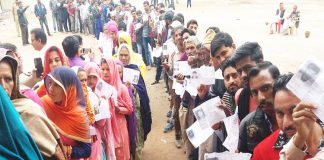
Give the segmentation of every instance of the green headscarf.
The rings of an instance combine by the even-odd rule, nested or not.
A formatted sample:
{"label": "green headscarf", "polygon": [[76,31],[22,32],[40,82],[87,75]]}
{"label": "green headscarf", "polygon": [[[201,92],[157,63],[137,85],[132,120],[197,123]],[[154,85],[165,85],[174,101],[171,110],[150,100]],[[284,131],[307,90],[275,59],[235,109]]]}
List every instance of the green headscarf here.
{"label": "green headscarf", "polygon": [[19,115],[15,109],[12,103],[7,94],[4,90],[0,84],[0,143],[0,159],[6,159],[25,160],[29,159],[36,160],[41,160],[43,159],[39,151],[37,146],[25,127]]}

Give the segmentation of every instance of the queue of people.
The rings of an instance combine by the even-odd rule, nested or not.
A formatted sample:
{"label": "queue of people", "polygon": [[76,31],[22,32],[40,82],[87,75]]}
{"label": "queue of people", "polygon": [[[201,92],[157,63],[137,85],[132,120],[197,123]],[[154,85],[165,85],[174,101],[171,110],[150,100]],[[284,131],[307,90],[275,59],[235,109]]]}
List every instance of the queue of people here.
{"label": "queue of people", "polygon": [[[99,53],[95,53],[82,47],[82,37],[77,35],[67,36],[62,42],[63,51],[57,46],[49,46],[44,30],[39,28],[31,30],[31,41],[34,48],[41,52],[38,56],[44,64],[42,74],[38,76],[39,68],[34,69],[30,76],[22,72],[23,63],[19,51],[14,44],[6,43],[0,44],[0,76],[1,80],[0,133],[4,138],[0,139],[0,159],[115,159],[119,160],[142,159],[142,151],[152,127],[152,121],[150,101],[145,81],[146,73],[152,67],[157,67],[154,82],[150,85],[158,85],[163,78],[170,103],[164,132],[170,132],[174,127],[175,133],[175,147],[183,149],[188,160],[203,160],[206,153],[223,152],[230,150],[222,144],[230,131],[222,121],[212,125],[213,134],[204,142],[195,148],[190,140],[191,136],[185,131],[198,120],[192,111],[205,102],[219,96],[222,103],[214,105],[227,117],[236,115],[239,123],[239,135],[235,152],[250,153],[253,160],[272,159],[321,159],[323,155],[323,123],[314,115],[315,105],[302,101],[287,88],[287,84],[293,75],[292,73],[282,74],[276,65],[264,59],[262,48],[257,42],[247,42],[238,47],[231,35],[213,26],[207,28],[203,41],[199,40],[197,33],[199,29],[198,21],[193,19],[186,22],[184,14],[176,13],[172,8],[166,8],[162,2],[152,6],[147,0],[143,2],[144,13],[122,0],[119,6],[110,1],[92,1],[89,6],[94,6],[96,19],[90,19],[92,26],[92,32],[97,38]],[[186,90],[182,93],[176,92],[177,85],[183,86],[190,79],[201,79],[198,75],[187,75],[178,71],[177,64],[184,61],[192,69],[204,67],[212,67],[216,74],[220,73],[223,78],[215,78],[213,84],[198,83],[191,92]],[[138,73],[135,81],[124,81],[126,69]],[[75,14],[69,15],[70,21],[74,18],[73,32],[78,32]],[[63,31],[65,24],[58,27],[58,31]],[[45,19],[39,18],[41,24],[46,24]],[[73,6],[73,1],[65,6]],[[24,9],[20,7],[22,15]]]}

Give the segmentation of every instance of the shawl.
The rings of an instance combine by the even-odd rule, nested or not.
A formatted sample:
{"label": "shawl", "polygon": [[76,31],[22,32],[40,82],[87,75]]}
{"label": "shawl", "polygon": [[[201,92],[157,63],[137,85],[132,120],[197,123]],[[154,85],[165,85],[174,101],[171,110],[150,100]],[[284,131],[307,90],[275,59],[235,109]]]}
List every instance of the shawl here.
{"label": "shawl", "polygon": [[[119,56],[121,48],[126,47],[129,52],[130,56],[129,64],[133,64],[138,65],[142,76],[145,77],[146,73],[146,66],[143,60],[141,55],[134,52],[132,48],[132,43],[131,38],[129,34],[130,33],[125,32],[121,32],[118,36],[119,47],[117,52],[118,53],[114,55],[113,58],[116,59],[120,60]],[[126,44],[122,44],[119,42],[124,41],[126,42]],[[124,65],[128,65],[128,64],[124,64]]]}
{"label": "shawl", "polygon": [[78,78],[71,68],[64,67],[58,67],[44,78],[44,83],[48,93],[49,81],[51,79],[56,83],[64,90],[65,98],[61,105],[56,105],[48,95],[42,97],[42,101],[44,106],[44,109],[50,120],[54,122],[55,126],[59,133],[68,138],[78,141],[86,143],[90,143],[91,139],[89,133],[89,124],[87,116],[84,108],[85,106],[85,100],[84,95],[81,84]]}
{"label": "shawl", "polygon": [[[151,131],[152,119],[150,106],[150,102],[149,97],[147,92],[146,87],[144,80],[142,76],[140,76],[138,83],[139,84],[134,85],[135,88],[139,96],[140,100],[140,109],[142,121],[144,133],[144,140],[148,139],[147,138],[148,133]],[[131,68],[129,69],[139,70],[138,66],[137,66],[133,64],[128,64],[130,65],[125,66],[125,68]]]}
{"label": "shawl", "polygon": [[0,159],[14,159],[18,160],[31,159],[43,159],[35,143],[25,127],[19,115],[15,109],[7,94],[1,86],[0,87],[0,143]]}
{"label": "shawl", "polygon": [[[26,98],[21,98],[13,100],[12,99],[12,104],[13,102],[15,108],[20,115],[24,123],[37,145],[42,155],[46,157],[52,157],[56,152],[56,147],[61,144],[59,144],[60,140],[60,137],[55,128],[53,123],[49,120],[41,108],[41,107],[31,100]],[[61,153],[64,153],[62,147],[61,149]]]}

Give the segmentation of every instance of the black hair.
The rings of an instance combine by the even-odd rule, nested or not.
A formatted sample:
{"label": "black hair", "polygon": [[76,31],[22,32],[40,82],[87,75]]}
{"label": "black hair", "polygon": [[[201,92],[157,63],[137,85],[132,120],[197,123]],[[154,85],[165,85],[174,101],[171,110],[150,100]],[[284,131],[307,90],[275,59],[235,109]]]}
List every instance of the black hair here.
{"label": "black hair", "polygon": [[158,4],[161,8],[165,8],[165,7],[164,3],[160,3]]}
{"label": "black hair", "polygon": [[127,27],[125,23],[122,21],[118,23],[118,31],[125,31],[126,32]]}
{"label": "black hair", "polygon": [[175,27],[173,30],[172,28],[171,35],[174,36],[175,32],[180,29],[181,31],[185,29],[184,28],[183,26],[179,26]]}
{"label": "black hair", "polygon": [[144,4],[151,5],[148,3],[150,2],[146,0],[146,1],[143,2],[143,6]]}
{"label": "black hair", "polygon": [[285,90],[283,91],[288,91],[287,85],[290,80],[293,76],[294,74],[289,72],[288,74],[280,75],[276,80],[274,83],[272,93],[274,98],[275,96],[275,95],[278,91]]}
{"label": "black hair", "polygon": [[107,63],[106,59],[105,58],[101,58],[100,63],[100,65],[99,66],[105,63]]}
{"label": "black hair", "polygon": [[251,60],[257,62],[257,63],[263,61],[263,54],[261,46],[256,42],[247,42],[237,48],[235,53],[232,57],[232,59],[235,63],[244,58],[248,56],[250,56]]}
{"label": "black hair", "polygon": [[190,36],[196,36],[196,34],[191,30],[187,28],[184,28],[182,32],[181,31],[181,35],[182,37],[184,33],[189,33]]}
{"label": "black hair", "polygon": [[0,48],[3,48],[9,50],[13,52],[16,52],[17,50],[17,48],[14,44],[10,43],[0,43]]}
{"label": "black hair", "polygon": [[142,11],[141,10],[137,10],[136,12],[137,16],[138,14],[142,14]]}
{"label": "black hair", "polygon": [[167,20],[172,21],[174,16],[174,12],[172,11],[167,11],[164,15],[164,19]]}
{"label": "black hair", "polygon": [[83,38],[79,35],[72,35],[76,37],[79,42],[80,45],[83,45]]}
{"label": "black hair", "polygon": [[217,27],[210,27],[206,30],[206,34],[208,30],[212,29],[216,34],[220,32],[220,29]]}
{"label": "black hair", "polygon": [[225,60],[223,64],[222,64],[220,68],[222,72],[223,77],[224,76],[224,72],[226,68],[231,67],[236,68],[235,63],[230,59],[226,59],[228,60]]}
{"label": "black hair", "polygon": [[178,13],[175,15],[174,16],[172,19],[172,21],[177,21],[175,20],[179,21],[183,26],[184,22],[184,15],[182,13]]}
{"label": "black hair", "polygon": [[49,48],[49,52],[50,52],[54,51],[59,52],[59,48],[55,46],[53,46]]}
{"label": "black hair", "polygon": [[126,0],[120,0],[120,2],[123,6],[124,5],[126,4]]}
{"label": "black hair", "polygon": [[193,19],[191,19],[191,20],[187,22],[187,28],[189,28],[190,24],[196,24],[198,27],[198,23],[197,20]]}
{"label": "black hair", "polygon": [[218,50],[224,45],[226,47],[231,47],[233,44],[233,40],[231,36],[230,35],[230,34],[224,32],[221,32],[217,33],[215,37],[213,39],[211,43],[211,53],[212,57],[215,57],[216,55],[217,50]]}
{"label": "black hair", "polygon": [[66,56],[70,58],[71,58],[75,57],[79,50],[80,46],[80,44],[78,40],[75,36],[68,36],[65,38],[64,39],[62,43],[62,46]]}
{"label": "black hair", "polygon": [[44,31],[40,28],[35,28],[31,30],[31,34],[34,34],[35,40],[40,41],[44,46],[47,42],[47,37]]}
{"label": "black hair", "polygon": [[254,67],[251,68],[248,74],[248,78],[250,82],[250,79],[258,75],[259,75],[259,73],[263,70],[268,70],[271,75],[271,77],[275,80],[279,77],[280,73],[279,68],[278,70],[277,66],[273,65],[272,63],[268,61],[264,61],[264,62],[259,63]]}

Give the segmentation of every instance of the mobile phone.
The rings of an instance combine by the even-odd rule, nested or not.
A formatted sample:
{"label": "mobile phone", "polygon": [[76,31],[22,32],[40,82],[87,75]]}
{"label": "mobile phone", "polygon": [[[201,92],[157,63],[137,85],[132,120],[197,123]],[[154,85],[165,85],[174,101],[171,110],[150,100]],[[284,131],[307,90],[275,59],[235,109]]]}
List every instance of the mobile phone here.
{"label": "mobile phone", "polygon": [[92,51],[91,50],[90,48],[89,48],[83,48],[83,54],[87,54]]}
{"label": "mobile phone", "polygon": [[43,72],[43,68],[42,59],[40,58],[34,58],[34,63],[35,67],[37,70],[36,71],[36,75],[37,77],[41,77],[41,76]]}

